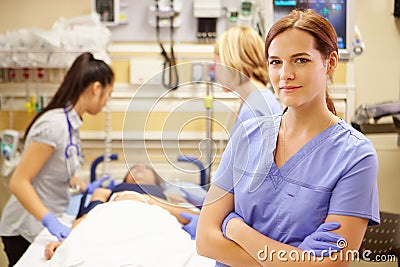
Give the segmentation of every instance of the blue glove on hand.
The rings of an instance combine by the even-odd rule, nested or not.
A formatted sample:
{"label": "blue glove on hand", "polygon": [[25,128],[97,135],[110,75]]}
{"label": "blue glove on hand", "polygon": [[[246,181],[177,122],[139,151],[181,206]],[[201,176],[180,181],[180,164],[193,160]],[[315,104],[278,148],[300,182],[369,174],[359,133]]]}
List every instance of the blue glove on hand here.
{"label": "blue glove on hand", "polygon": [[338,245],[338,241],[345,240],[343,237],[335,233],[329,232],[330,231],[338,229],[341,225],[337,222],[328,222],[319,226],[317,230],[313,233],[305,238],[303,242],[297,247],[301,249],[305,250],[316,256],[330,256],[334,252],[338,252],[344,248]]}
{"label": "blue glove on hand", "polygon": [[195,187],[191,188],[187,187],[181,187],[180,189],[185,195],[186,200],[187,200],[192,204],[200,209],[201,209],[202,206],[207,193],[207,191],[199,187]]}
{"label": "blue glove on hand", "polygon": [[46,227],[52,235],[56,236],[59,242],[60,241],[61,241],[69,235],[71,231],[72,230],[61,223],[59,221],[52,212],[48,212],[43,218],[42,221],[42,225]]}
{"label": "blue glove on hand", "polygon": [[231,219],[238,218],[242,220],[244,219],[240,216],[240,215],[235,212],[233,212],[233,211],[229,213],[225,218],[222,224],[222,231],[223,235],[226,239],[231,240],[231,239],[227,237],[226,232],[226,228],[228,223]]}
{"label": "blue glove on hand", "polygon": [[198,221],[199,215],[197,214],[191,214],[183,212],[181,212],[180,215],[184,218],[190,221],[189,223],[183,226],[182,227],[183,230],[190,234],[192,240],[194,240],[196,236],[196,232]]}
{"label": "blue glove on hand", "polygon": [[111,179],[108,186],[108,189],[112,190],[114,188],[115,184],[115,180],[113,179]]}
{"label": "blue glove on hand", "polygon": [[92,182],[87,184],[87,190],[89,194],[91,194],[98,188],[100,188],[103,182],[111,178],[110,174],[105,176]]}

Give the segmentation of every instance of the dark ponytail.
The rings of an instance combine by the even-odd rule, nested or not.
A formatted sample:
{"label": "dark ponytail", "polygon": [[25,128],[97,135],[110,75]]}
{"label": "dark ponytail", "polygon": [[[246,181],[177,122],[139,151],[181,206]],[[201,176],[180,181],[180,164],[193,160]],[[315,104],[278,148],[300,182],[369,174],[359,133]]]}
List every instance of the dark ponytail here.
{"label": "dark ponytail", "polygon": [[95,59],[91,53],[87,52],[77,57],[69,69],[57,91],[47,106],[33,118],[26,130],[24,138],[26,138],[30,129],[36,120],[47,111],[58,108],[62,108],[68,105],[74,106],[77,102],[80,96],[91,83],[98,82],[104,87],[113,83],[114,79],[114,74],[110,67],[102,60]]}

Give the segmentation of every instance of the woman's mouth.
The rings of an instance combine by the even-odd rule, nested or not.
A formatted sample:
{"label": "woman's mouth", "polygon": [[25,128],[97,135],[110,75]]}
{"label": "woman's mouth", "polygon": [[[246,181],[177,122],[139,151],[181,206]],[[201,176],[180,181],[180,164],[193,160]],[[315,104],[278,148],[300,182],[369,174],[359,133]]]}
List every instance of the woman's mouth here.
{"label": "woman's mouth", "polygon": [[292,92],[297,90],[302,87],[300,86],[282,86],[281,85],[280,90],[287,92]]}

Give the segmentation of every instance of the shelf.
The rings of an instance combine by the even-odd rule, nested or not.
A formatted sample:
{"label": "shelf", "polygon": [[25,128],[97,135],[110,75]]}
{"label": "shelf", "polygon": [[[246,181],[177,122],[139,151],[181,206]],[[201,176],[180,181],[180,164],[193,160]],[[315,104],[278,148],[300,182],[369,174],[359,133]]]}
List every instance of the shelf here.
{"label": "shelf", "polygon": [[43,50],[32,50],[29,48],[19,49],[14,50],[6,49],[0,49],[0,67],[5,68],[23,68],[27,67],[32,68],[68,68],[79,55],[85,52],[91,52],[97,58],[103,59],[107,62],[111,61],[106,51],[105,50],[101,51],[86,49],[77,51],[73,50],[59,50],[55,49]]}

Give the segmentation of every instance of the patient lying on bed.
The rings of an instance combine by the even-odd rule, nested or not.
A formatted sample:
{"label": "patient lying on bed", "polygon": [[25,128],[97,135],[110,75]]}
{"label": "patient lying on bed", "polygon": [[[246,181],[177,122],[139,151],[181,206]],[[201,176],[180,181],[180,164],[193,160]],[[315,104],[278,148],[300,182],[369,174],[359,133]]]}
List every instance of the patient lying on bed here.
{"label": "patient lying on bed", "polygon": [[[77,218],[79,218],[83,215],[86,214],[97,205],[109,201],[114,194],[118,192],[128,191],[132,191],[137,192],[143,194],[148,194],[165,200],[166,196],[164,195],[163,190],[161,186],[162,182],[162,178],[158,174],[152,167],[140,163],[131,167],[124,178],[122,183],[116,186],[111,190],[103,188],[100,188],[93,193],[91,200],[88,206],[84,208],[81,207],[77,214]],[[81,205],[86,202],[85,199],[81,200]],[[82,197],[86,199],[86,194]]]}
{"label": "patient lying on bed", "polygon": [[194,213],[192,210],[171,204],[165,198],[156,181],[156,174],[152,169],[142,165],[138,165],[127,175],[125,183],[118,185],[112,190],[101,188],[94,192],[86,214],[82,214],[75,222],[70,236],[62,242],[52,242],[46,246],[45,253],[46,259],[50,259],[50,266],[106,266],[120,266],[128,264],[136,264],[140,266],[212,266],[214,262],[209,259],[198,256],[195,249],[195,244],[188,234],[180,228],[189,221],[180,216],[180,212]]}

